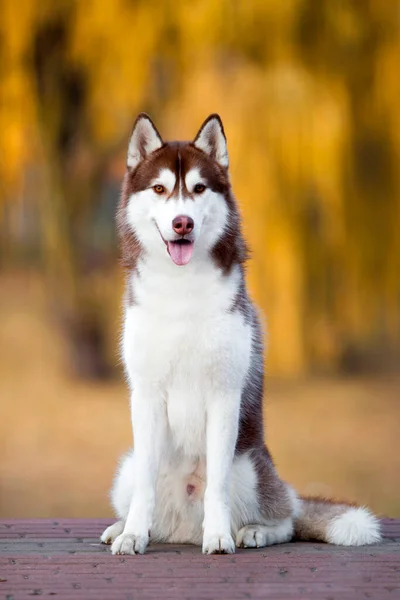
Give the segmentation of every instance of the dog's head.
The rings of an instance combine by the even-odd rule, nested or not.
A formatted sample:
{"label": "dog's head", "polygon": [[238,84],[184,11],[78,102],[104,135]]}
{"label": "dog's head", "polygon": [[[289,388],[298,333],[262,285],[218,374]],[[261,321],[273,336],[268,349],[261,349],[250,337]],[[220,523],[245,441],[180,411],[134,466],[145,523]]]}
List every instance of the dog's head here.
{"label": "dog's head", "polygon": [[230,187],[228,171],[228,157],[226,140],[222,123],[219,115],[211,115],[203,124],[193,142],[164,142],[152,121],[146,114],[140,114],[135,122],[129,144],[127,165],[118,217],[125,265],[131,266],[141,253],[171,261],[179,267],[211,254],[218,265],[227,270],[234,261],[244,262],[244,249],[240,234],[238,211]]}

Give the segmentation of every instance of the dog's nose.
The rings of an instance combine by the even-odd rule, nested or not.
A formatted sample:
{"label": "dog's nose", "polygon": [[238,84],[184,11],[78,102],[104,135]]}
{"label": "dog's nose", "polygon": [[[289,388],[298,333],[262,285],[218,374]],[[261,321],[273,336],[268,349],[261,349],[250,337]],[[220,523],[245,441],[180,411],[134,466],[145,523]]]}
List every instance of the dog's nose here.
{"label": "dog's nose", "polygon": [[179,215],[173,219],[172,224],[174,231],[178,234],[183,236],[190,233],[194,227],[194,222],[192,218],[188,216],[183,215]]}

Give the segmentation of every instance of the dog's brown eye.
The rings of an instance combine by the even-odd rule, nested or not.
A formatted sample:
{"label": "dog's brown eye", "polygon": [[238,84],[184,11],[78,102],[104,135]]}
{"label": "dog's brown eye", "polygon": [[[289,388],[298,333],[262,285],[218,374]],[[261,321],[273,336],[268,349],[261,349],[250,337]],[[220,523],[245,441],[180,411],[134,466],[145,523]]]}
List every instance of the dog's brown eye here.
{"label": "dog's brown eye", "polygon": [[163,185],[159,184],[158,184],[154,186],[153,185],[153,189],[157,194],[161,194],[165,193],[165,187]]}
{"label": "dog's brown eye", "polygon": [[196,184],[194,188],[194,193],[199,194],[203,193],[205,189],[206,186],[203,184]]}

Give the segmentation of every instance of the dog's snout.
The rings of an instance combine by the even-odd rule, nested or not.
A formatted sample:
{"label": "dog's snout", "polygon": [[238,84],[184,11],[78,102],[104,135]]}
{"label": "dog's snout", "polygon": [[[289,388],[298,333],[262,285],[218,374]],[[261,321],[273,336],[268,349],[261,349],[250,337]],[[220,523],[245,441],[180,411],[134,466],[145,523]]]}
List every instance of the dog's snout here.
{"label": "dog's snout", "polygon": [[187,234],[191,233],[194,227],[194,222],[192,218],[188,216],[184,215],[179,215],[173,219],[172,224],[174,231],[178,234],[183,236]]}

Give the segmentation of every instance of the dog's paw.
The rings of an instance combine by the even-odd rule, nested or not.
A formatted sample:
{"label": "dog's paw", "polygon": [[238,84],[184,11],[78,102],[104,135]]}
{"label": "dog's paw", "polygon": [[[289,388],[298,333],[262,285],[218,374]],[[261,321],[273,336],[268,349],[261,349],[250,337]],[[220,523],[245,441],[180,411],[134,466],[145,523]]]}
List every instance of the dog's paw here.
{"label": "dog's paw", "polygon": [[106,529],[103,533],[100,538],[101,542],[108,545],[112,544],[117,537],[123,532],[124,526],[124,521],[118,521],[110,526],[106,528]]}
{"label": "dog's paw", "polygon": [[117,555],[132,554],[143,554],[145,551],[148,544],[149,538],[148,536],[129,534],[123,534],[118,535],[112,544],[111,549],[112,554]]}
{"label": "dog's paw", "polygon": [[236,540],[237,547],[246,548],[258,548],[290,541],[293,533],[293,527],[291,519],[286,519],[274,526],[267,526],[255,524],[245,526],[237,533]]}
{"label": "dog's paw", "polygon": [[235,552],[235,545],[232,537],[230,534],[220,535],[217,534],[213,535],[209,535],[205,533],[203,540],[202,552],[205,554],[231,554]]}

